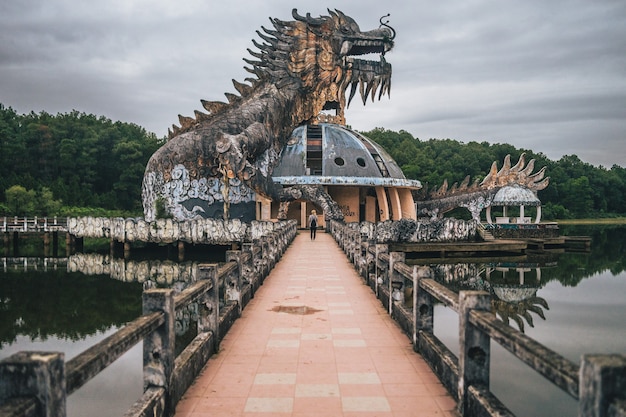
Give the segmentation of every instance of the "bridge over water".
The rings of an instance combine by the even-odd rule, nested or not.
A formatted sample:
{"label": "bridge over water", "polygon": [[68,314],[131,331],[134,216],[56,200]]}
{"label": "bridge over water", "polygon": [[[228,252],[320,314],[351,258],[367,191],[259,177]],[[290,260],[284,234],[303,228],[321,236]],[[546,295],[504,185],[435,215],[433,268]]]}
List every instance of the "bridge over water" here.
{"label": "bridge over water", "polygon": [[[626,416],[626,354],[584,355],[579,363],[572,362],[496,318],[490,308],[490,294],[482,291],[452,291],[432,278],[430,267],[405,264],[405,254],[365,236],[356,224],[329,223],[330,234],[320,233],[313,242],[305,231],[297,235],[294,221],[255,225],[260,237],[226,252],[226,263],[199,265],[186,289],[144,287],[143,314],[120,330],[66,362],[61,352],[20,352],[0,362],[0,416],[66,416],[65,399],[137,343],[143,340],[144,360],[144,393],[125,416],[163,416],[230,415],[377,415],[386,416],[429,415],[513,416],[489,389],[490,342],[497,343],[579,403],[579,416]],[[434,305],[439,303],[459,315],[459,349],[457,358],[434,334]],[[195,315],[197,337],[179,354],[175,352],[175,321],[189,314]],[[206,239],[210,234],[196,235],[192,237]]]}
{"label": "bridge over water", "polygon": [[187,391],[176,410],[176,416],[231,416],[258,415],[393,416],[410,415],[417,410],[426,415],[454,415],[455,402],[422,358],[413,349],[411,342],[366,285],[329,234],[321,233],[312,241],[306,232],[298,235],[221,343],[218,354],[211,358],[196,381]]}

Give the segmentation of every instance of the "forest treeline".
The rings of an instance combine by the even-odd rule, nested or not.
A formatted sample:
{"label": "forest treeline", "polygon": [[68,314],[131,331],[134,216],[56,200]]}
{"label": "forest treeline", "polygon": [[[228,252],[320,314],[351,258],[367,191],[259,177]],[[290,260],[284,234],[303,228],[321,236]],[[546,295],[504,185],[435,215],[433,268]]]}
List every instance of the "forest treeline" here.
{"label": "forest treeline", "polygon": [[141,202],[141,183],[146,163],[151,155],[165,141],[135,124],[112,121],[106,118],[75,111],[54,115],[45,112],[20,115],[11,108],[0,105],[0,212],[9,215],[77,215],[103,209],[129,215],[142,213]]}
{"label": "forest treeline", "polygon": [[432,139],[423,141],[416,138],[406,131],[395,132],[380,127],[371,131],[362,133],[384,147],[399,165],[407,178],[419,180],[430,189],[440,186],[446,178],[450,185],[456,182],[460,183],[467,175],[471,175],[471,183],[476,179],[482,180],[488,173],[494,160],[501,169],[506,155],[511,155],[511,163],[515,164],[519,159],[521,154],[525,153],[526,162],[535,159],[534,173],[545,166],[550,182],[547,188],[538,192],[538,196],[542,203],[543,219],[554,219],[608,217],[624,216],[626,212],[626,168],[616,165],[610,168],[598,167],[582,161],[575,155],[567,155],[556,161],[549,160],[544,154],[524,149],[519,149],[509,144],[491,144],[487,142],[474,142],[464,143],[450,139]]}
{"label": "forest treeline", "polygon": [[[135,124],[112,121],[104,117],[75,111],[53,115],[45,112],[20,114],[0,103],[0,215],[74,215],[116,212],[124,216],[141,216],[141,184],[146,163],[150,157],[166,140]],[[626,168],[615,165],[611,168],[597,167],[582,161],[575,155],[565,156],[557,161],[552,161],[542,154],[505,144],[492,144],[485,142],[464,143],[450,139],[421,140],[402,130],[398,132],[377,128],[364,134],[382,145],[402,168],[407,178],[419,180],[431,188],[441,185],[446,178],[449,183],[460,182],[469,174],[473,179],[483,179],[495,160],[500,168],[506,155],[510,154],[514,164],[525,151],[527,160],[536,159],[535,171],[546,165],[546,175],[550,177],[550,186],[538,193],[543,205],[543,217],[550,219],[561,218],[608,217],[626,214]]]}

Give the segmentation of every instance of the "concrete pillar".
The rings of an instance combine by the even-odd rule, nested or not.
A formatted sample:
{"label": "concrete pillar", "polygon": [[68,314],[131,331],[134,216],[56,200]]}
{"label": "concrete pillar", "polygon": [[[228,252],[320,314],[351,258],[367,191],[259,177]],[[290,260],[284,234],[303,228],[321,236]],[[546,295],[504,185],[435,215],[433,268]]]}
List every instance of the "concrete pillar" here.
{"label": "concrete pillar", "polygon": [[579,396],[579,416],[592,417],[624,416],[626,400],[626,354],[614,354],[612,355],[583,355],[580,369]]}
{"label": "concrete pillar", "polygon": [[69,233],[66,233],[65,243],[66,251],[66,256],[69,257],[72,253],[73,240],[73,236]]}
{"label": "concrete pillar", "polygon": [[14,257],[18,257],[19,255],[19,232],[15,231],[13,234],[13,240],[12,244],[13,248],[13,255]]}
{"label": "concrete pillar", "polygon": [[57,257],[58,255],[58,230],[57,232],[56,230],[52,232],[52,253],[54,257]]}
{"label": "concrete pillar", "polygon": [[51,240],[50,233],[48,232],[44,232],[43,235],[44,255],[44,257],[49,257],[50,255],[50,246]]}
{"label": "concrete pillar", "polygon": [[131,251],[131,246],[130,242],[126,241],[124,241],[123,244],[123,251],[124,255],[123,255],[126,260],[130,259]]}
{"label": "concrete pillar", "polygon": [[177,243],[178,256],[178,260],[179,262],[183,262],[185,257],[185,242],[179,240]]}
{"label": "concrete pillar", "polygon": [[165,316],[165,321],[159,328],[143,339],[143,365],[144,391],[153,387],[159,387],[164,388],[166,393],[165,404],[165,410],[173,410],[170,398],[170,388],[175,359],[175,314],[174,289],[151,289],[143,292],[143,314],[146,315],[158,311],[163,312]]}
{"label": "concrete pillar", "polygon": [[460,345],[458,363],[459,374],[458,387],[458,411],[462,416],[467,408],[469,387],[473,385],[480,385],[488,389],[489,385],[490,351],[490,337],[469,323],[469,315],[472,310],[490,311],[491,301],[488,293],[481,291],[460,291],[459,296],[459,337]]}
{"label": "concrete pillar", "polygon": [[384,244],[376,244],[376,256],[374,261],[375,263],[374,267],[375,269],[375,288],[374,288],[376,296],[380,295],[379,294],[378,288],[379,284],[379,281],[384,282],[384,276],[381,271],[378,265],[378,259],[380,255],[384,253],[388,253],[388,245]]}
{"label": "concrete pillar", "polygon": [[389,206],[387,195],[385,191],[384,187],[376,187],[375,189],[377,197],[378,204],[379,210],[379,221],[383,222],[390,219]]}
{"label": "concrete pillar", "polygon": [[400,199],[396,188],[387,188],[387,192],[389,197],[389,203],[391,207],[392,213],[392,218],[395,222],[402,218],[402,211]]}
{"label": "concrete pillar", "polygon": [[198,267],[198,279],[211,281],[212,288],[205,293],[199,310],[198,327],[198,333],[209,332],[213,334],[214,345],[213,348],[214,352],[218,352],[220,339],[219,328],[219,318],[220,314],[219,303],[219,292],[217,270],[217,264],[203,264]]}
{"label": "concrete pillar", "polygon": [[415,203],[412,196],[410,189],[396,189],[400,200],[401,208],[401,218],[405,218],[415,220],[417,220],[417,216]]}
{"label": "concrete pillar", "polygon": [[308,218],[309,212],[308,205],[305,200],[300,203],[300,223],[301,227],[306,228],[308,227]]}
{"label": "concrete pillar", "polygon": [[230,250],[226,252],[226,262],[233,262],[237,263],[237,270],[233,277],[230,279],[225,280],[224,285],[226,286],[225,293],[226,301],[232,301],[237,302],[238,305],[239,315],[241,315],[242,309],[241,293],[243,277],[243,265],[241,257],[241,251],[236,251]]}
{"label": "concrete pillar", "polygon": [[427,292],[419,287],[421,279],[431,278],[431,271],[429,267],[420,267],[415,265],[412,272],[413,286],[413,322],[414,326],[413,333],[413,342],[414,350],[418,351],[418,335],[421,330],[432,334],[434,330],[434,298]]}
{"label": "concrete pillar", "polygon": [[19,352],[0,362],[0,405],[12,398],[23,397],[35,397],[39,403],[37,416],[46,417],[66,417],[66,384],[64,354],[56,352]]}
{"label": "concrete pillar", "polygon": [[401,292],[405,285],[404,282],[404,277],[399,273],[395,271],[395,263],[405,262],[405,252],[391,252],[389,258],[389,271],[388,275],[389,277],[388,289],[389,293],[389,304],[388,311],[391,316],[393,309],[393,305],[394,301],[401,301],[399,300],[395,300],[394,291]]}

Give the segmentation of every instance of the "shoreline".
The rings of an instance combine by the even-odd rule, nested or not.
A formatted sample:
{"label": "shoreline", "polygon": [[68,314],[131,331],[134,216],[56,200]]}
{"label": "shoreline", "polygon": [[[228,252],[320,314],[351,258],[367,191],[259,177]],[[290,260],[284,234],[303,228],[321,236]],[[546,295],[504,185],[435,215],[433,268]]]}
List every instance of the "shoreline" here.
{"label": "shoreline", "polygon": [[586,219],[560,219],[555,221],[560,225],[598,225],[617,225],[626,224],[626,217],[618,217],[614,218],[610,218],[592,219],[594,218]]}

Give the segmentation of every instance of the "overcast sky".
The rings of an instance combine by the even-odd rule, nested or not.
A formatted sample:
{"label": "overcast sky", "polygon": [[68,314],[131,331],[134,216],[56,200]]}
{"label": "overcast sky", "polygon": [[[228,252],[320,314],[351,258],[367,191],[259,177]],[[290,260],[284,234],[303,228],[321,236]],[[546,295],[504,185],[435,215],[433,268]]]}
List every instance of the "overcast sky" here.
{"label": "overcast sky", "polygon": [[162,137],[173,123],[178,124],[178,114],[193,116],[194,109],[201,109],[200,99],[225,100],[223,92],[235,92],[230,79],[242,81],[249,75],[243,68],[257,28],[271,27],[270,16],[290,21],[292,8],[296,7],[301,14],[326,15],[328,7],[338,9],[356,19],[363,31],[378,28],[380,16],[390,13],[389,23],[397,32],[395,49],[385,57],[393,66],[391,96],[365,106],[355,98],[346,114],[348,124],[361,132],[379,127],[394,130],[405,130],[423,141],[431,138],[504,143],[542,153],[555,161],[564,155],[577,154],[583,161],[609,168],[614,164],[626,167],[626,0],[541,0],[507,1],[468,0],[448,1],[347,0],[325,4],[317,0],[93,0],[1,0],[0,5],[0,102],[20,113],[45,111],[54,114],[76,110],[140,125]]}

